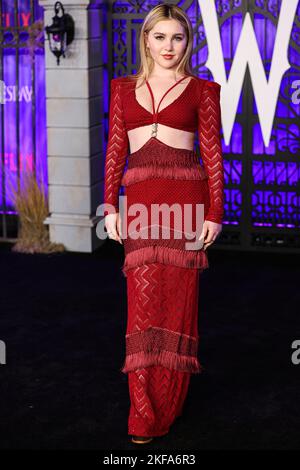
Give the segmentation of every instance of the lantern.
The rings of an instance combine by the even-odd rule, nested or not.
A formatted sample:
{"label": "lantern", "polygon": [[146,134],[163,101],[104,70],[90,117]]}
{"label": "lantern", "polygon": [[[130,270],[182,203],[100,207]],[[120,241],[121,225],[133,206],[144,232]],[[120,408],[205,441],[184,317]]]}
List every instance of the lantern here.
{"label": "lantern", "polygon": [[[61,56],[65,57],[65,52],[69,44],[73,41],[74,37],[74,21],[72,17],[64,12],[64,8],[61,2],[56,2],[54,7],[55,15],[52,19],[53,23],[45,28],[48,37],[50,50],[56,56],[57,60],[57,65],[59,65]],[[59,16],[59,12],[61,12],[61,16]]]}

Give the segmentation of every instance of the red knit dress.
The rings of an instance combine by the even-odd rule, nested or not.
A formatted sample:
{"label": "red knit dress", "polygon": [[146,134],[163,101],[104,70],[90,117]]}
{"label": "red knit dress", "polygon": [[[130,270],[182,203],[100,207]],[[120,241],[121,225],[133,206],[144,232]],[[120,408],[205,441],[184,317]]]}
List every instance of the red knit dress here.
{"label": "red knit dress", "polygon": [[[187,86],[171,103],[159,111],[164,96],[186,77],[182,78],[166,92],[155,111],[153,92],[147,80],[146,84],[152,97],[153,113],[148,112],[137,100],[135,93],[136,82],[128,77],[120,77],[112,80],[109,119],[109,134],[105,166],[105,215],[113,211],[120,212],[125,259],[122,269],[127,281],[128,314],[127,319],[125,360],[121,370],[128,374],[129,390],[131,403],[128,422],[128,434],[143,436],[157,436],[166,434],[175,418],[181,414],[188,388],[191,373],[199,373],[203,368],[198,359],[198,310],[200,273],[209,266],[207,252],[201,248],[188,249],[186,244],[197,241],[200,234],[196,231],[201,210],[203,219],[222,224],[224,211],[224,174],[220,134],[221,120],[219,84],[192,76]],[[202,166],[195,151],[168,145],[156,137],[158,124],[191,132],[198,132]],[[152,124],[152,136],[138,151],[129,154],[128,130]],[[150,208],[165,205],[171,208],[175,205],[179,211],[176,216],[163,217],[161,212],[154,218]],[[119,206],[119,188],[124,185],[125,206]],[[139,211],[129,209],[140,206],[147,209],[135,224]],[[178,213],[185,218],[182,225],[178,224]],[[190,211],[184,212],[185,205],[189,205]],[[123,171],[128,158],[127,171]]]}

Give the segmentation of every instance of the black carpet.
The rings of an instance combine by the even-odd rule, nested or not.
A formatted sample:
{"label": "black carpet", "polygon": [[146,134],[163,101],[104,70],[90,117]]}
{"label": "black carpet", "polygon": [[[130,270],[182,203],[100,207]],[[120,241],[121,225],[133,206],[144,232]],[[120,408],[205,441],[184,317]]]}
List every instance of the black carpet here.
{"label": "black carpet", "polygon": [[[0,244],[1,276],[1,314],[0,337],[6,344],[6,364],[1,365],[0,449],[137,449],[127,434],[129,402],[127,376],[119,371],[124,361],[127,305],[126,280],[122,275],[123,249],[117,242],[107,240],[104,246],[92,254],[67,253],[48,255],[23,255],[12,252],[10,244]],[[300,322],[299,255],[243,253],[210,249],[209,254],[210,268],[203,273],[200,282],[199,331],[200,336],[199,359],[206,371],[192,377],[183,415],[174,423],[168,435],[157,439],[147,446],[147,450],[230,449],[300,449],[300,366],[292,363],[292,342],[300,338]]]}

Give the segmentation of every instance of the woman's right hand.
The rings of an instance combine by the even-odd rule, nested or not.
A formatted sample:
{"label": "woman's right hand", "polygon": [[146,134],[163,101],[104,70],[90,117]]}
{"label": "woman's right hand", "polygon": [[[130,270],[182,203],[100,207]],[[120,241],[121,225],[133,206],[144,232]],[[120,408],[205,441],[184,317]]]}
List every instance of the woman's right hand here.
{"label": "woman's right hand", "polygon": [[114,213],[110,214],[105,215],[105,227],[107,231],[108,235],[108,237],[114,240],[119,242],[120,244],[124,244],[123,243],[120,236],[121,232],[120,215],[119,213]]}

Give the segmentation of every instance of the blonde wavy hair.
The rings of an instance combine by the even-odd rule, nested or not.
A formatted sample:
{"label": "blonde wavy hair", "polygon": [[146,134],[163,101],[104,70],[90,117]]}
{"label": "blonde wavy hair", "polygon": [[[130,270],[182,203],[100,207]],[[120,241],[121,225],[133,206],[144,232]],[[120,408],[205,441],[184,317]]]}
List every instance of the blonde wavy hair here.
{"label": "blonde wavy hair", "polygon": [[154,7],[146,16],[142,25],[139,41],[139,45],[141,62],[136,75],[130,74],[128,75],[128,79],[137,81],[140,77],[142,79],[140,86],[142,86],[149,77],[154,67],[154,61],[151,55],[147,54],[145,37],[154,26],[160,21],[174,19],[180,23],[184,29],[187,39],[187,45],[184,54],[176,68],[175,75],[187,75],[192,76],[192,79],[196,79],[192,72],[192,65],[191,65],[193,46],[193,32],[192,25],[189,18],[181,8],[175,5],[171,5],[167,3],[163,3]]}

